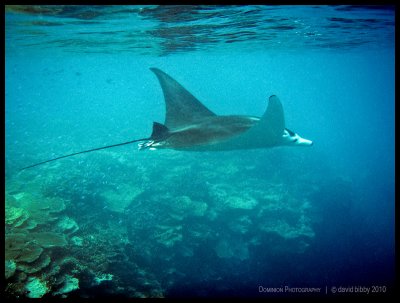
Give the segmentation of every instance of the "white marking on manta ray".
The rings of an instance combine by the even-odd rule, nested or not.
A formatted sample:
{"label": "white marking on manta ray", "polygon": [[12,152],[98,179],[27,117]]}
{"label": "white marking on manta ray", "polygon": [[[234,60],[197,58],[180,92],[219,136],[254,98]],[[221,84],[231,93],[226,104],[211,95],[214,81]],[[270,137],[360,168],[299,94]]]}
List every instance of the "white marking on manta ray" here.
{"label": "white marking on manta ray", "polygon": [[269,96],[268,106],[264,114],[260,117],[237,115],[217,115],[210,110],[174,79],[164,72],[156,68],[151,68],[159,80],[164,96],[166,108],[165,123],[153,122],[153,130],[150,137],[91,149],[62,156],[41,162],[22,168],[22,170],[64,158],[108,148],[145,141],[137,145],[140,150],[172,149],[194,151],[216,151],[267,148],[284,145],[291,146],[311,146],[313,142],[300,136],[285,127],[285,122],[282,104],[276,95]]}

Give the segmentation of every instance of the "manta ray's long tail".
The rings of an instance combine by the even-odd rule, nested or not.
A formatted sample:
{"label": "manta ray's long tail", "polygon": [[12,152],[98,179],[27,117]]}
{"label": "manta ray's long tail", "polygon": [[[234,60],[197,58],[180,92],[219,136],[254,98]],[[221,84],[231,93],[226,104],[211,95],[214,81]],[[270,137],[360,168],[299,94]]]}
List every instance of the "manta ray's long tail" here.
{"label": "manta ray's long tail", "polygon": [[149,140],[151,138],[145,138],[143,139],[139,139],[126,142],[112,145],[101,147],[96,148],[88,150],[78,152],[62,156],[48,160],[38,163],[20,169],[20,171],[37,166],[50,162],[64,158],[74,156],[80,154],[86,153],[99,150],[104,149],[110,148],[123,145],[131,144],[137,142]]}

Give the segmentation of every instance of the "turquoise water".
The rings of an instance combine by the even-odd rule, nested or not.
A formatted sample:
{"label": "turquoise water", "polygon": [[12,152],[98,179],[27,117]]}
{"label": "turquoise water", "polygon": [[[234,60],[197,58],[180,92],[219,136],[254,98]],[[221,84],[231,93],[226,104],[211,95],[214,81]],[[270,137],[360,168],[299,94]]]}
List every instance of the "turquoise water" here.
{"label": "turquoise water", "polygon": [[[355,293],[357,285],[386,294],[391,292],[394,282],[394,7],[325,6],[12,6],[6,8],[5,29],[6,57],[5,64],[6,292],[9,297],[38,296],[96,297],[108,295],[128,297],[301,296],[305,294],[289,288],[314,289],[313,296],[334,296],[341,286]],[[261,116],[266,109],[268,97],[274,94],[282,101],[287,127],[315,143],[312,147],[276,147],[267,149],[196,153],[172,150],[138,151],[136,145],[128,145],[59,160],[19,172],[20,168],[65,154],[150,136],[153,121],[164,123],[165,108],[162,90],[150,67],[157,67],[173,77],[216,114]],[[33,239],[33,256],[20,256]]]}

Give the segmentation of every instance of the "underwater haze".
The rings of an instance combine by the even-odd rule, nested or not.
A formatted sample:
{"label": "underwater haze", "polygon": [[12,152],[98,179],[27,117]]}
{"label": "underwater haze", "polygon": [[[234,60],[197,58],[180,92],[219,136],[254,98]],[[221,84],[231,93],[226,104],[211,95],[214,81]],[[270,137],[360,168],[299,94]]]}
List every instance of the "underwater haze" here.
{"label": "underwater haze", "polygon": [[[394,134],[395,116],[395,62],[394,47],[395,8],[390,6],[5,6],[5,294],[7,298],[194,297],[285,297],[358,295],[387,295],[393,293],[395,276],[395,214]],[[277,95],[283,104],[286,127],[315,143],[310,147],[280,146],[271,148],[212,152],[194,152],[169,149],[139,151],[136,143],[69,157],[20,171],[24,167],[60,156],[94,148],[149,137],[154,121],[164,124],[165,114],[164,94],[151,67],[159,68],[177,81],[217,115],[263,116],[271,95]]]}

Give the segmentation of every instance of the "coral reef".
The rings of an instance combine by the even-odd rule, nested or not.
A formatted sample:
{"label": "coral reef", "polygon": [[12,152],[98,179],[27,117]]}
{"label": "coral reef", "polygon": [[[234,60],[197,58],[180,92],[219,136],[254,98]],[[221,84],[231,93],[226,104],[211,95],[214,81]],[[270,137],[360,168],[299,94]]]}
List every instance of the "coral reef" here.
{"label": "coral reef", "polygon": [[157,225],[156,227],[156,231],[154,234],[154,239],[159,243],[164,245],[169,248],[174,246],[177,242],[181,242],[182,240],[182,226],[178,225],[179,226],[163,225]]}
{"label": "coral reef", "polygon": [[28,218],[29,217],[28,212],[23,209],[24,208],[19,208],[11,206],[6,206],[5,213],[6,211],[6,219],[5,224],[14,227],[18,227],[22,225]]}
{"label": "coral reef", "polygon": [[[313,210],[313,204],[308,197],[305,182],[291,186],[276,172],[258,170],[255,162],[265,163],[265,158],[243,159],[238,156],[225,157],[204,153],[205,161],[199,161],[197,154],[186,154],[167,150],[161,156],[150,153],[140,153],[140,159],[133,163],[128,156],[104,151],[85,166],[57,164],[45,176],[8,180],[6,184],[6,258],[5,262],[6,293],[8,297],[91,297],[115,295],[129,297],[162,297],[171,289],[187,283],[207,281],[211,283],[246,273],[255,267],[261,251],[267,268],[273,263],[276,256],[302,254],[309,248],[315,235],[310,214]],[[70,177],[64,178],[57,175],[63,170]],[[164,167],[162,175],[159,168]]]}
{"label": "coral reef", "polygon": [[[9,191],[7,186],[6,195],[6,222],[5,245],[5,259],[6,269],[5,276],[8,284],[6,288],[7,295],[16,297],[25,296],[31,298],[40,298],[53,291],[57,287],[52,282],[52,274],[62,261],[68,245],[67,240],[64,234],[57,232],[54,226],[60,218],[59,214],[65,210],[65,202],[60,198],[42,196],[36,189],[35,194],[19,191],[22,186],[16,186],[15,183],[10,186],[13,190]],[[29,187],[33,187],[31,183]]]}
{"label": "coral reef", "polygon": [[13,276],[15,272],[16,268],[16,262],[12,260],[9,259],[5,261],[5,278],[7,279]]}
{"label": "coral reef", "polygon": [[27,292],[27,297],[30,298],[40,298],[44,296],[49,290],[46,284],[46,283],[35,277],[30,277],[27,282],[25,286],[25,288]]}
{"label": "coral reef", "polygon": [[29,263],[34,261],[39,258],[44,249],[33,241],[30,241],[27,234],[21,233],[14,233],[12,234],[5,234],[5,242],[6,254],[5,252],[6,261],[9,260],[20,261]]}
{"label": "coral reef", "polygon": [[79,289],[79,280],[73,276],[67,275],[66,274],[65,279],[61,287],[58,291],[54,293],[54,295],[58,295],[60,294],[64,296],[65,298],[65,295],[75,290]]}
{"label": "coral reef", "polygon": [[31,232],[33,233],[29,233],[30,238],[39,245],[44,248],[48,248],[56,246],[65,246],[67,243],[64,235],[55,233],[53,232],[45,232],[35,233]]}
{"label": "coral reef", "polygon": [[71,243],[73,243],[75,245],[79,246],[83,246],[83,239],[81,237],[75,236],[71,238]]}
{"label": "coral reef", "polygon": [[243,209],[250,210],[254,208],[258,204],[257,200],[252,197],[249,193],[245,191],[241,188],[236,188],[230,185],[222,183],[223,184],[219,184],[213,185],[210,189],[210,194],[219,209],[225,210],[228,209]]}
{"label": "coral reef", "polygon": [[169,211],[170,216],[175,219],[180,221],[184,219],[185,217],[190,216],[200,216],[200,217],[204,215],[208,207],[206,203],[199,201],[193,201],[189,196],[184,196],[172,197],[168,195],[164,195],[163,199],[173,200],[175,203],[170,204]]}
{"label": "coral reef", "polygon": [[94,283],[98,285],[99,284],[100,284],[104,281],[111,281],[113,279],[113,275],[111,274],[101,274],[97,276],[96,276],[94,280]]}
{"label": "coral reef", "polygon": [[63,217],[59,219],[57,225],[57,229],[59,229],[59,231],[63,233],[72,234],[78,231],[79,229],[79,227],[76,221],[69,217],[65,216],[63,216]]}
{"label": "coral reef", "polygon": [[111,211],[120,212],[124,212],[125,208],[129,206],[132,201],[139,195],[144,191],[139,188],[135,186],[126,184],[122,184],[114,188],[103,191],[99,194],[104,198],[104,203]]}
{"label": "coral reef", "polygon": [[231,240],[223,239],[219,241],[215,247],[215,251],[218,257],[221,258],[237,258],[242,261],[248,259],[249,257],[249,253],[248,248],[246,244]]}

